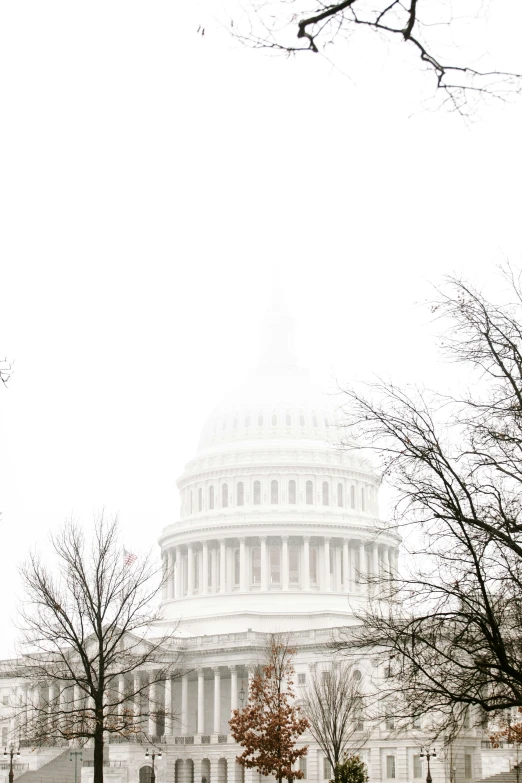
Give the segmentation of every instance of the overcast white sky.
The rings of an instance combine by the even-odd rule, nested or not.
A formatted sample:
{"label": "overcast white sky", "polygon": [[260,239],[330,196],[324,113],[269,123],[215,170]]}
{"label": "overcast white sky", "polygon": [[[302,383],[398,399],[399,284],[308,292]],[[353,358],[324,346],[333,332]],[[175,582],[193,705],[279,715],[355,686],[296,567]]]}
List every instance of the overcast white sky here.
{"label": "overcast white sky", "polygon": [[[179,504],[175,480],[194,451],[204,418],[225,389],[236,382],[257,356],[259,319],[268,301],[275,267],[297,323],[298,354],[318,378],[345,380],[375,372],[427,383],[450,383],[449,371],[438,366],[428,314],[418,305],[445,273],[461,272],[487,287],[492,285],[493,265],[505,256],[521,264],[522,102],[485,109],[469,126],[455,116],[425,111],[421,99],[427,84],[402,53],[370,45],[350,61],[350,77],[318,57],[274,58],[241,48],[223,32],[203,2],[187,10],[172,2],[23,2],[8,0],[0,6],[0,201],[0,354],[15,360],[15,372],[7,390],[0,389],[0,533],[1,654],[9,654],[18,577],[15,569],[31,545],[42,546],[50,531],[72,515],[88,523],[96,512],[119,513],[128,549],[153,547],[162,526],[175,518]],[[512,0],[496,0],[487,46],[507,67],[522,69],[519,36],[522,12]],[[205,37],[195,32],[204,23]]]}

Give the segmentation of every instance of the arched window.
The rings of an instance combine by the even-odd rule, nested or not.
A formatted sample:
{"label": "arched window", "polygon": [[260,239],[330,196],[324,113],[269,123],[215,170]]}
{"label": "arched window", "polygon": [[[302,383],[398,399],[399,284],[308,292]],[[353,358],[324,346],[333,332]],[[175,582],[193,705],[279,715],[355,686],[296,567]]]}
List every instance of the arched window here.
{"label": "arched window", "polygon": [[299,417],[299,423],[302,428],[305,424],[305,419],[304,415],[301,414]]}
{"label": "arched window", "polygon": [[271,504],[278,504],[279,502],[279,490],[278,481],[276,480],[272,480],[271,483]]}
{"label": "arched window", "polygon": [[313,484],[311,480],[306,481],[306,504],[313,504]]}
{"label": "arched window", "polygon": [[314,415],[312,418],[312,423],[314,427],[317,427],[318,425],[318,421],[316,416]]}
{"label": "arched window", "polygon": [[317,555],[317,547],[313,546],[309,549],[310,581],[311,585],[317,585],[318,558]]}
{"label": "arched window", "polygon": [[289,585],[295,585],[299,584],[299,551],[298,547],[294,546],[290,546],[288,554],[289,558]]}
{"label": "arched window", "polygon": [[277,424],[277,416],[278,415],[274,414],[272,416],[272,426],[276,426]]}
{"label": "arched window", "polygon": [[352,673],[352,678],[354,682],[360,682],[361,680],[361,672],[358,670],[354,670],[353,675]]}
{"label": "arched window", "polygon": [[286,426],[291,426],[291,415],[287,413],[286,416]]}
{"label": "arched window", "polygon": [[362,511],[365,511],[366,502],[365,501],[365,490],[363,486],[361,489],[361,507]]}
{"label": "arched window", "polygon": [[288,500],[289,504],[296,504],[296,484],[295,480],[291,480],[289,481],[288,490]]}
{"label": "arched window", "polygon": [[200,487],[198,490],[198,511],[201,512],[203,508],[203,489]]}
{"label": "arched window", "polygon": [[240,582],[240,551],[238,547],[234,551],[234,586],[239,586]]}
{"label": "arched window", "polygon": [[237,487],[237,506],[243,506],[244,504],[244,486],[243,482],[238,482]]}
{"label": "arched window", "polygon": [[245,418],[245,423],[244,421],[245,427],[249,427],[250,425],[250,416],[247,415]]}
{"label": "arched window", "polygon": [[262,426],[263,424],[263,417],[264,416],[260,415],[258,417],[258,426]]}
{"label": "arched window", "polygon": [[209,492],[209,509],[214,509],[214,487],[210,485]]}
{"label": "arched window", "polygon": [[261,558],[260,547],[256,546],[252,548],[251,552],[252,568],[251,566],[252,580],[252,585],[260,585],[261,581]]}
{"label": "arched window", "polygon": [[152,777],[152,766],[142,766],[139,771],[139,783],[151,783]]}
{"label": "arched window", "polygon": [[353,510],[355,507],[355,490],[354,486],[351,486],[350,489],[350,505]]}
{"label": "arched window", "polygon": [[277,585],[281,584],[281,566],[280,557],[281,555],[279,546],[271,546],[270,549],[270,584]]}
{"label": "arched window", "polygon": [[337,488],[337,504],[339,507],[343,507],[343,485],[340,483],[338,483]]}
{"label": "arched window", "polygon": [[322,499],[323,505],[329,505],[329,486],[327,482],[326,481],[322,483]]}
{"label": "arched window", "polygon": [[261,503],[261,485],[260,481],[254,481],[253,490],[253,501],[254,505],[260,505]]}
{"label": "arched window", "polygon": [[228,507],[228,485],[223,483],[222,487],[222,491],[221,506],[224,508]]}

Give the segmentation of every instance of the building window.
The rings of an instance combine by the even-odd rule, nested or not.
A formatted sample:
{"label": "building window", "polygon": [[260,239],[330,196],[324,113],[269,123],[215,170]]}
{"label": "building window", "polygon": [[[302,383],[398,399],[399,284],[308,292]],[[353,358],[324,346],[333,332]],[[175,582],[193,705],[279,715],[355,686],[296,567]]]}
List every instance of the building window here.
{"label": "building window", "polygon": [[317,551],[317,547],[313,546],[315,547],[310,547],[309,553],[310,569],[310,583],[317,586],[317,568],[318,562]]}
{"label": "building window", "polygon": [[326,758],[323,758],[323,780],[327,780],[331,779],[332,775],[332,769],[330,761]]}
{"label": "building window", "polygon": [[199,487],[198,492],[198,511],[201,512],[203,508],[203,489]]}
{"label": "building window", "polygon": [[468,753],[464,755],[464,775],[465,779],[472,779],[472,755]]}
{"label": "building window", "polygon": [[329,426],[329,421],[328,417],[325,417],[324,421],[325,423],[325,427],[328,428]]}
{"label": "building window", "polygon": [[214,509],[214,488],[212,485],[209,489],[209,509]]}
{"label": "building window", "polygon": [[323,482],[322,487],[322,499],[323,505],[329,505],[329,487],[327,482]]}
{"label": "building window", "polygon": [[338,507],[343,507],[344,503],[343,502],[343,486],[340,482],[337,486],[337,503]]}
{"label": "building window", "polygon": [[254,481],[253,490],[253,501],[254,505],[260,505],[261,501],[261,485],[260,481]]}
{"label": "building window", "polygon": [[299,770],[301,771],[302,775],[301,779],[307,779],[307,757],[305,756],[301,756],[299,760]]}
{"label": "building window", "polygon": [[258,417],[258,426],[263,426],[263,417],[264,416],[260,415]]}
{"label": "building window", "polygon": [[306,684],[306,674],[305,672],[302,672],[298,673],[298,685],[301,686],[305,686]]}
{"label": "building window", "polygon": [[365,501],[365,490],[363,486],[361,489],[361,507],[362,511],[365,511],[366,502]]}
{"label": "building window", "polygon": [[278,504],[279,502],[279,490],[278,481],[276,480],[272,480],[271,483],[271,504]]}
{"label": "building window", "polygon": [[240,582],[240,551],[238,547],[234,551],[234,586],[239,586]]}
{"label": "building window", "polygon": [[290,414],[286,414],[286,424],[287,426],[291,426],[291,416]]}
{"label": "building window", "polygon": [[1,732],[1,743],[5,748],[7,744],[8,731],[8,727],[7,726],[3,726]]}
{"label": "building window", "polygon": [[237,506],[243,506],[244,504],[244,486],[243,482],[238,482],[236,490],[237,494]]}
{"label": "building window", "polygon": [[391,705],[387,705],[386,709],[385,722],[385,727],[387,731],[393,731],[395,728],[395,718],[393,714],[393,709]]}
{"label": "building window", "polygon": [[229,507],[228,506],[228,485],[223,483],[222,488],[222,502],[221,504],[223,508]]}
{"label": "building window", "polygon": [[354,718],[354,727],[355,731],[364,731],[364,719],[362,699],[359,697],[357,697],[355,703],[353,712]]}
{"label": "building window", "polygon": [[313,484],[311,480],[306,481],[306,504],[313,504]]}
{"label": "building window", "polygon": [[415,729],[420,729],[422,728],[422,724],[421,717],[417,716],[413,718],[412,724],[412,728]]}
{"label": "building window", "polygon": [[236,416],[233,420],[233,429],[237,429],[238,424],[238,420]]}
{"label": "building window", "polygon": [[226,428],[226,419],[223,419],[222,424],[222,430],[225,430]]}
{"label": "building window", "polygon": [[423,779],[423,775],[422,760],[419,754],[413,755],[413,779]]}
{"label": "building window", "polygon": [[299,551],[298,547],[294,546],[290,546],[288,555],[289,559],[289,585],[295,585],[299,584]]}
{"label": "building window", "polygon": [[305,425],[305,419],[304,415],[301,414],[299,417],[299,423],[301,427],[304,427]]}
{"label": "building window", "polygon": [[251,426],[250,425],[250,416],[247,415],[245,418],[244,426],[247,427]]}
{"label": "building window", "polygon": [[280,550],[279,546],[271,546],[270,549],[270,584],[275,585],[279,585],[281,582],[281,573]]}
{"label": "building window", "polygon": [[252,577],[252,584],[257,585],[261,584],[261,556],[260,547],[256,546],[251,549],[252,569],[251,568]]}
{"label": "building window", "polygon": [[274,414],[272,416],[272,426],[276,426],[277,424],[277,416],[278,415]]}
{"label": "building window", "polygon": [[395,774],[395,755],[386,755],[386,779],[395,779],[396,775]]}
{"label": "building window", "polygon": [[289,504],[296,504],[296,482],[295,480],[291,480],[289,481],[288,490],[288,500]]}
{"label": "building window", "polygon": [[463,728],[466,729],[470,729],[470,712],[469,707],[464,708],[463,717]]}
{"label": "building window", "polygon": [[193,511],[193,492],[194,491],[190,490],[190,513],[194,512]]}
{"label": "building window", "polygon": [[355,507],[355,490],[354,486],[351,486],[350,489],[350,505],[353,510]]}
{"label": "building window", "polygon": [[316,416],[314,415],[312,418],[312,423],[314,427],[317,427],[318,425],[318,421]]}

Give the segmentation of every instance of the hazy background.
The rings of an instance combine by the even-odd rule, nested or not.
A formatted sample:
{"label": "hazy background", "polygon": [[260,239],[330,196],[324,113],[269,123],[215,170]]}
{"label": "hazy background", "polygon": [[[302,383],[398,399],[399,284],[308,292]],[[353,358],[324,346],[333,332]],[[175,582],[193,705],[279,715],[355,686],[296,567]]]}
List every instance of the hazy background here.
{"label": "hazy background", "polygon": [[[0,221],[0,354],[16,361],[9,389],[0,389],[0,530],[1,656],[10,653],[18,583],[16,567],[31,546],[42,547],[50,531],[72,515],[88,524],[100,509],[119,514],[128,550],[154,547],[161,527],[175,518],[178,508],[177,477],[194,453],[202,422],[216,401],[257,358],[260,317],[269,301],[275,275],[297,320],[298,356],[324,384],[380,372],[403,382],[450,385],[451,369],[439,365],[428,311],[420,305],[446,273],[463,273],[490,290],[496,263],[507,257],[520,264],[522,103],[486,107],[470,124],[453,115],[425,110],[426,81],[402,50],[372,44],[355,52],[344,72],[318,57],[274,58],[239,47],[217,23],[224,18],[221,7],[163,2],[9,2],[0,5]],[[496,0],[489,19],[488,50],[507,67],[522,70],[519,40],[522,12],[514,2]]]}

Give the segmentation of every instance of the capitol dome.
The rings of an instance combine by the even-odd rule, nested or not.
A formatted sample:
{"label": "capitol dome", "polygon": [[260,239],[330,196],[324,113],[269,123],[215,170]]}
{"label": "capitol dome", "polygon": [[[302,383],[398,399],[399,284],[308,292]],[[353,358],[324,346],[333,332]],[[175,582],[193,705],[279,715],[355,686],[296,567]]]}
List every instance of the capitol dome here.
{"label": "capitol dome", "polygon": [[179,519],[163,530],[160,540],[168,581],[162,598],[165,620],[180,620],[179,632],[188,635],[248,630],[273,631],[350,624],[369,597],[365,576],[396,567],[398,538],[394,532],[384,532],[378,518],[378,477],[357,452],[340,449],[339,398],[323,393],[304,369],[298,366],[293,353],[291,320],[277,305],[268,312],[264,325],[264,347],[257,367],[215,407],[204,424],[196,456],[188,463],[178,482],[181,500]]}

